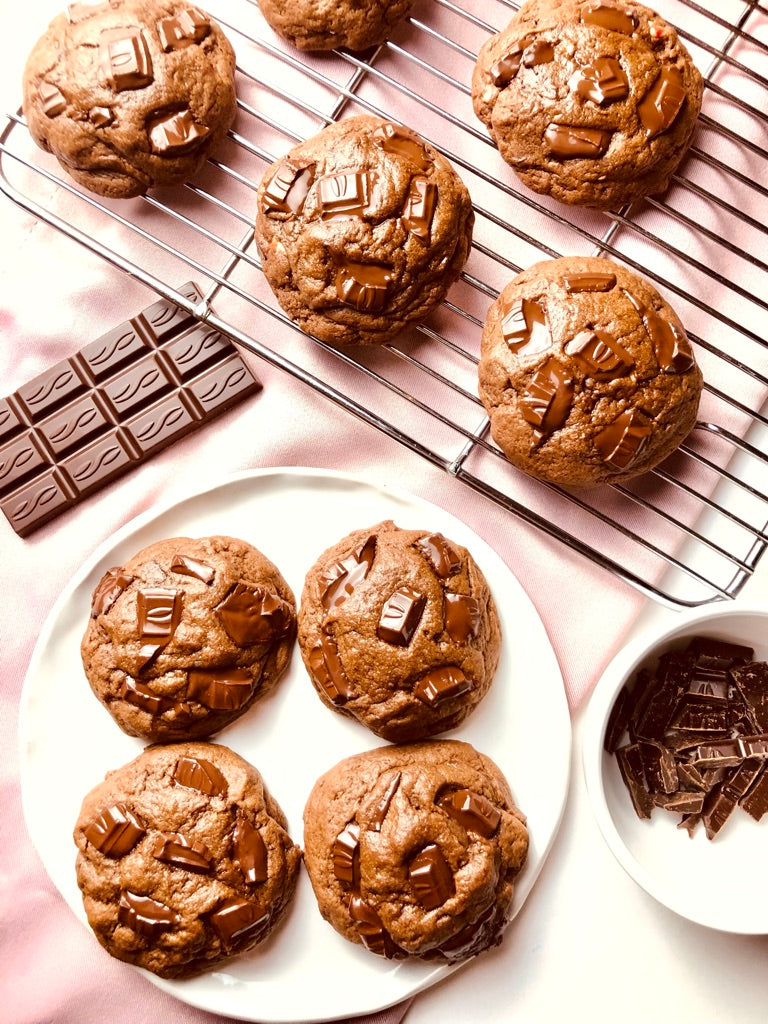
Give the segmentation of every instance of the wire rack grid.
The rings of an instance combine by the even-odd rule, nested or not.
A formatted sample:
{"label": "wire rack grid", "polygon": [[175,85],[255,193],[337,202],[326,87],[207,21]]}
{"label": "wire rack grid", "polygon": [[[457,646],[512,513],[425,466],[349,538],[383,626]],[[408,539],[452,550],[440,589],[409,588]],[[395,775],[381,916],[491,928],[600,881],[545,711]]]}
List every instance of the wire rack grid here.
{"label": "wire rack grid", "polygon": [[[224,333],[242,346],[457,478],[511,514],[561,542],[656,600],[677,607],[736,597],[752,574],[768,543],[768,362],[763,332],[768,306],[768,264],[764,258],[768,219],[768,8],[764,2],[723,0],[714,12],[688,0],[657,0],[656,9],[676,26],[706,79],[704,106],[691,150],[666,195],[610,213],[570,208],[533,194],[517,183],[472,112],[469,83],[480,44],[509,20],[519,5],[505,0],[419,0],[390,41],[364,54],[301,55],[270,32],[253,0],[213,0],[207,5],[233,42],[238,57],[238,115],[228,140],[193,184],[127,201],[106,201],[76,188],[52,159],[34,148],[20,111],[10,114],[0,137],[0,188],[14,202]],[[706,380],[698,425],[677,453],[655,470],[627,485],[569,491],[535,481],[511,467],[490,438],[487,418],[476,394],[479,341],[486,310],[508,279],[535,260],[572,254],[608,256],[651,279],[678,310],[696,350]],[[285,317],[264,281],[253,235],[255,191],[266,167],[296,143],[341,117],[366,112],[408,124],[449,157],[469,187],[476,215],[472,252],[463,274],[437,312],[392,344],[368,349],[335,348],[303,334]],[[196,306],[178,290],[192,275],[205,297]]]}

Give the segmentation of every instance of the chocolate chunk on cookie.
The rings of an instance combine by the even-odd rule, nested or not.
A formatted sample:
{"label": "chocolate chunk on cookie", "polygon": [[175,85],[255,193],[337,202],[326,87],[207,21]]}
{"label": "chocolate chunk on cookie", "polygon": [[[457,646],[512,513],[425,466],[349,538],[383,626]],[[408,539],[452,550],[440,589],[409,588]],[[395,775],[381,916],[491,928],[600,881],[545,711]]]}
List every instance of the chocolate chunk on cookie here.
{"label": "chocolate chunk on cookie", "polygon": [[377,954],[391,959],[419,958],[458,962],[499,943],[510,914],[516,880],[527,858],[529,839],[524,816],[516,807],[507,782],[497,765],[467,743],[455,741],[427,741],[421,743],[377,748],[342,760],[315,783],[304,810],[305,862],[321,915],[343,936]]}
{"label": "chocolate chunk on cookie", "polygon": [[387,342],[409,325],[423,320],[441,301],[461,271],[469,253],[474,215],[467,189],[449,162],[410,129],[365,114],[332,124],[267,168],[258,190],[255,236],[262,257],[265,276],[285,312],[303,330],[327,342],[370,344]]}
{"label": "chocolate chunk on cookie", "polygon": [[184,743],[146,748],[136,759],[112,772],[85,797],[73,834],[77,848],[76,873],[88,921],[100,943],[111,955],[167,978],[189,977],[264,942],[279,923],[293,895],[302,855],[290,837],[282,810],[266,789],[259,771],[224,745],[205,743]]}
{"label": "chocolate chunk on cookie", "polygon": [[354,531],[322,554],[307,574],[298,619],[298,640],[304,663],[320,698],[330,708],[357,719],[377,735],[396,743],[420,739],[454,728],[472,712],[490,688],[499,659],[501,635],[497,609],[485,578],[469,551],[438,533],[401,529],[388,520],[368,529]]}
{"label": "chocolate chunk on cookie", "polygon": [[414,0],[366,0],[365,4],[357,0],[304,0],[288,3],[283,0],[260,0],[259,7],[264,17],[273,29],[299,49],[306,51],[328,50],[343,47],[353,50],[362,50],[386,41],[395,27],[409,14]]}
{"label": "chocolate chunk on cookie", "polygon": [[204,12],[184,0],[105,0],[94,3],[72,3],[49,26],[28,57],[23,78],[23,109],[33,139],[43,149],[54,154],[68,174],[81,185],[98,194],[113,198],[134,197],[158,186],[182,183],[194,176],[226,134],[235,116],[234,51],[220,27]]}
{"label": "chocolate chunk on cookie", "polygon": [[502,156],[529,188],[567,203],[604,208],[617,207],[638,198],[664,192],[689,146],[701,105],[703,79],[674,29],[651,9],[631,0],[604,2],[600,0],[526,0],[505,29],[488,39],[481,48],[471,84],[475,113],[485,123]]}
{"label": "chocolate chunk on cookie", "polygon": [[695,424],[703,380],[682,325],[672,308],[647,281],[607,259],[573,257],[539,262],[510,281],[490,308],[483,330],[479,374],[479,394],[489,416],[493,438],[513,464],[533,476],[561,485],[582,485],[621,482],[650,470],[676,449]]}
{"label": "chocolate chunk on cookie", "polygon": [[124,732],[159,743],[210,736],[239,717],[277,684],[290,662],[295,633],[296,610],[294,596],[277,568],[256,548],[237,538],[215,536],[200,539],[174,538],[161,540],[137,553],[122,566],[109,568],[93,592],[91,613],[81,645],[82,662],[92,690]]}

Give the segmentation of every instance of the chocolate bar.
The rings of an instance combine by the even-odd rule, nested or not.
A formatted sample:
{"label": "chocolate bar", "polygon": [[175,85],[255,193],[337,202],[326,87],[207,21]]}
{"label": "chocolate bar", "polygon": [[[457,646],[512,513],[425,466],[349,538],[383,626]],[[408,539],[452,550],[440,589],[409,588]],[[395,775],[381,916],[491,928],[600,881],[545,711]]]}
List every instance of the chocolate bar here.
{"label": "chocolate bar", "polygon": [[[262,387],[229,339],[174,304],[163,298],[0,400],[0,508],[17,534],[24,537],[77,503]],[[180,289],[181,294],[197,303],[202,297],[191,281]]]}

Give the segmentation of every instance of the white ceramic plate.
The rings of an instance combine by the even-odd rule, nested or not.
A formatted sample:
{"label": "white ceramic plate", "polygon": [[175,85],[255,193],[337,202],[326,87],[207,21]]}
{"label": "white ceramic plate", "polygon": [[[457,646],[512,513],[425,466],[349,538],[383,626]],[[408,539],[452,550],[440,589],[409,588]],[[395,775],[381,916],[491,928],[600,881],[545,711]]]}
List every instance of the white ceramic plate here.
{"label": "white ceramic plate", "polygon": [[[527,813],[532,845],[515,897],[515,913],[523,905],[542,867],[561,820],[568,784],[571,732],[561,675],[543,626],[527,596],[502,560],[469,528],[454,517],[403,492],[375,486],[357,478],[315,470],[289,469],[239,474],[173,505],[137,518],[94,554],[58,600],[40,637],[26,677],[21,707],[21,772],[24,809],[29,832],[52,879],[76,914],[85,921],[74,871],[75,852],[71,834],[84,795],[111,769],[121,766],[141,751],[143,743],[122,733],[90,691],[80,663],[79,644],[88,617],[92,590],[104,572],[155,540],[172,536],[234,535],[251,542],[276,563],[299,599],[305,574],[320,553],[351,530],[392,518],[400,527],[436,530],[468,547],[485,574],[500,610],[504,639],[501,661],[491,691],[466,723],[447,735],[466,740],[494,759],[505,773],[519,806]],[[390,963],[342,939],[318,914],[307,875],[302,870],[295,900],[285,922],[263,947],[193,980],[167,982],[146,974],[155,984],[194,1006],[239,1019],[266,1022],[322,1021],[369,1012],[391,1005],[440,980],[454,968],[426,963]],[[257,766],[286,814],[293,839],[301,844],[303,805],[316,778],[343,757],[382,743],[362,726],[327,709],[318,699],[296,650],[290,670],[274,692],[216,738]]]}
{"label": "white ceramic plate", "polygon": [[616,696],[625,680],[630,681],[644,664],[654,668],[658,654],[685,646],[687,638],[701,635],[753,646],[756,660],[768,660],[768,609],[735,603],[680,613],[665,630],[648,629],[615,657],[594,690],[584,719],[583,758],[586,783],[597,823],[610,849],[628,874],[655,899],[686,919],[719,930],[743,934],[768,934],[768,888],[765,884],[765,866],[768,859],[768,818],[759,823],[737,807],[715,839],[709,841],[701,825],[691,836],[676,827],[680,817],[657,809],[649,820],[637,818],[614,756],[603,751],[606,724]]}

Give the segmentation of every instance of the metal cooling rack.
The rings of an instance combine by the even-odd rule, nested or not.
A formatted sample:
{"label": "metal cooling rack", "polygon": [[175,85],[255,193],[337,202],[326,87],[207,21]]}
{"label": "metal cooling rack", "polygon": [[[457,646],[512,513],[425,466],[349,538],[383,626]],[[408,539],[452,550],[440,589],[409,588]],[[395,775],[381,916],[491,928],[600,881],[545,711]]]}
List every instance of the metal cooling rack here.
{"label": "metal cooling rack", "polygon": [[[519,5],[502,0],[420,0],[389,42],[364,55],[340,53],[305,58],[270,33],[253,0],[212,0],[206,6],[227,32],[238,55],[238,119],[227,141],[193,186],[117,203],[83,193],[63,176],[54,160],[33,147],[21,113],[11,114],[0,138],[0,188],[12,200],[112,264],[232,337],[241,346],[285,372],[303,384],[375,427],[510,512],[510,530],[520,518],[659,601],[678,607],[734,597],[749,579],[768,543],[768,360],[763,326],[768,322],[768,152],[768,7],[765,2],[720,0],[717,14],[689,0],[659,0],[654,6],[679,30],[706,80],[704,109],[690,153],[667,195],[612,213],[571,209],[528,192],[504,165],[472,111],[469,84],[478,48],[487,36],[505,25]],[[693,342],[707,382],[698,425],[676,455],[632,484],[571,493],[530,479],[510,467],[493,442],[475,387],[479,340],[486,309],[509,278],[535,260],[571,254],[604,254],[651,278],[677,308]],[[252,233],[256,188],[267,165],[300,140],[340,117],[365,111],[411,125],[447,155],[469,186],[477,212],[473,250],[464,273],[438,312],[393,344],[371,350],[336,349],[298,332],[279,309],[263,279]],[[193,276],[206,297],[196,308],[176,288]]]}

